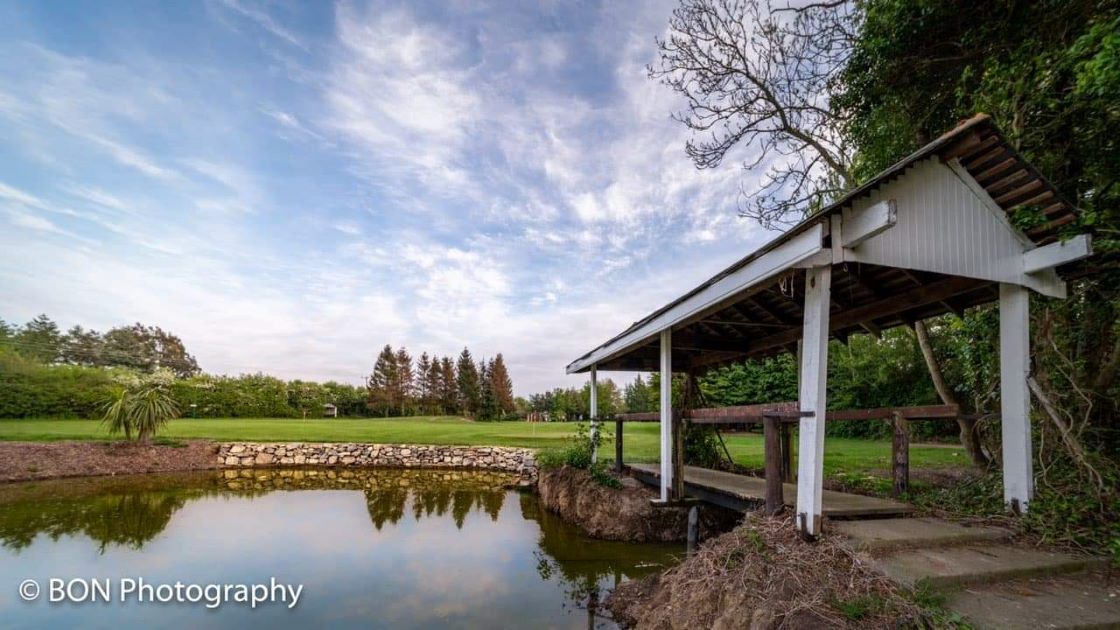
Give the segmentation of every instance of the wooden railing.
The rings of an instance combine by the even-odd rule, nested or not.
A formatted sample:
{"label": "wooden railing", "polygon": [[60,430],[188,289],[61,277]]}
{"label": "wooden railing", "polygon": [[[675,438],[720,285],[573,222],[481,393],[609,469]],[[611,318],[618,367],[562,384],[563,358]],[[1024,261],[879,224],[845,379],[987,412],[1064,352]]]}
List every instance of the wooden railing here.
{"label": "wooden railing", "polygon": [[[813,412],[801,411],[796,401],[717,408],[705,408],[674,412],[673,459],[674,498],[680,498],[683,491],[683,434],[678,419],[687,419],[696,424],[713,425],[743,425],[762,424],[764,436],[764,471],[766,482],[766,512],[771,515],[780,512],[784,503],[782,483],[793,483],[791,425],[804,417],[811,417]],[[892,456],[893,492],[897,496],[909,491],[909,421],[958,419],[960,412],[958,405],[929,405],[867,409],[830,410],[825,413],[826,421],[886,420],[892,424]],[[615,422],[615,467],[620,473],[623,469],[623,428],[625,422],[659,422],[660,412],[618,414],[606,419]]]}

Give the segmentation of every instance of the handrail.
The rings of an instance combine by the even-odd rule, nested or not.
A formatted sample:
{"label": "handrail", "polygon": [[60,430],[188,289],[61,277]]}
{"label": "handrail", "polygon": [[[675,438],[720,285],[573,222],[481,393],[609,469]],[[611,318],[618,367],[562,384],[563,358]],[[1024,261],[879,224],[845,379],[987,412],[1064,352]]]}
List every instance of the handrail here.
{"label": "handrail", "polygon": [[[796,402],[775,403],[713,408],[703,408],[688,410],[680,416],[697,424],[760,424],[767,418],[776,418],[786,422],[794,422],[803,417],[812,417],[812,412],[799,410]],[[955,419],[960,416],[959,405],[925,405],[923,406],[891,407],[864,409],[830,410],[826,412],[826,421],[863,420],[885,420],[899,416],[908,420],[938,420]],[[659,422],[660,412],[618,413],[606,419],[627,422]]]}

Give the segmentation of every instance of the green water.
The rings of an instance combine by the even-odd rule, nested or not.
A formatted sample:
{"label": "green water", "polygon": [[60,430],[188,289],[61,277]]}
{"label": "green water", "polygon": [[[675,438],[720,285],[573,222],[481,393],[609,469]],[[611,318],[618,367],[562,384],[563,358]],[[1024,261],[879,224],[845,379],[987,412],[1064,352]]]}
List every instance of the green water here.
{"label": "green water", "polygon": [[[0,485],[0,625],[7,627],[340,627],[460,627],[519,628],[614,627],[597,603],[620,581],[663,569],[683,553],[681,546],[616,543],[588,539],[540,507],[534,495],[505,489],[511,478],[502,474],[415,470],[295,471],[255,471],[81,479]],[[297,605],[277,601],[250,608],[249,603],[224,600],[214,609],[205,608],[209,600],[185,601],[137,601],[137,593],[121,594],[122,579],[161,585],[205,585],[270,584],[302,585]],[[50,579],[103,580],[110,601],[90,601],[78,582],[71,587],[71,602],[60,589],[50,602]],[[23,601],[18,588],[25,579],[36,579],[42,593],[33,601]]]}

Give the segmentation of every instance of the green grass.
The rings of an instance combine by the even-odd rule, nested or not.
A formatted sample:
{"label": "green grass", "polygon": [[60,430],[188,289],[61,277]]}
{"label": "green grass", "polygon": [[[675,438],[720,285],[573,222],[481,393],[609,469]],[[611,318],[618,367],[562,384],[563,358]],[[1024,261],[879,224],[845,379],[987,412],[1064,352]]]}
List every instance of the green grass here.
{"label": "green grass", "polygon": [[[415,417],[399,419],[283,419],[261,418],[183,419],[172,420],[159,436],[170,443],[178,440],[203,438],[226,441],[313,442],[357,442],[513,446],[543,448],[561,445],[576,429],[575,423],[475,422],[456,417]],[[0,419],[0,441],[111,440],[103,425],[92,420],[22,419]],[[859,476],[870,470],[886,470],[890,468],[891,442],[828,437],[826,441],[825,471],[827,475]],[[655,423],[633,423],[626,426],[624,434],[624,457],[626,461],[648,462],[657,461],[659,450],[659,426]],[[912,468],[941,468],[967,465],[967,460],[961,448],[912,445],[910,455]],[[724,438],[735,462],[745,466],[763,467],[763,444],[761,434],[728,434]],[[613,445],[607,444],[604,449],[608,457],[613,454]]]}

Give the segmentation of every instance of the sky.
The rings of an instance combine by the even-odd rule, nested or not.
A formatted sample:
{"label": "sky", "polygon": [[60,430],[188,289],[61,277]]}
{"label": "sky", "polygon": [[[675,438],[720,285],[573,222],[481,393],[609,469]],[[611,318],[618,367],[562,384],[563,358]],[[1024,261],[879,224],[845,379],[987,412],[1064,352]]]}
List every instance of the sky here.
{"label": "sky", "polygon": [[675,1],[513,3],[496,1],[298,3],[286,0],[207,0],[196,3],[0,3],[0,319],[19,324],[45,312],[65,328],[76,324],[99,330],[138,321],[177,333],[207,373],[267,373],[283,377],[362,383],[382,345],[451,356],[467,345],[478,359],[504,353],[518,396],[585,380],[563,374],[566,364],[775,236],[736,214],[741,197],[755,189],[762,174],[741,169],[742,155],[712,170],[696,170],[683,150],[689,132],[670,116],[683,105],[670,89],[646,77]]}

